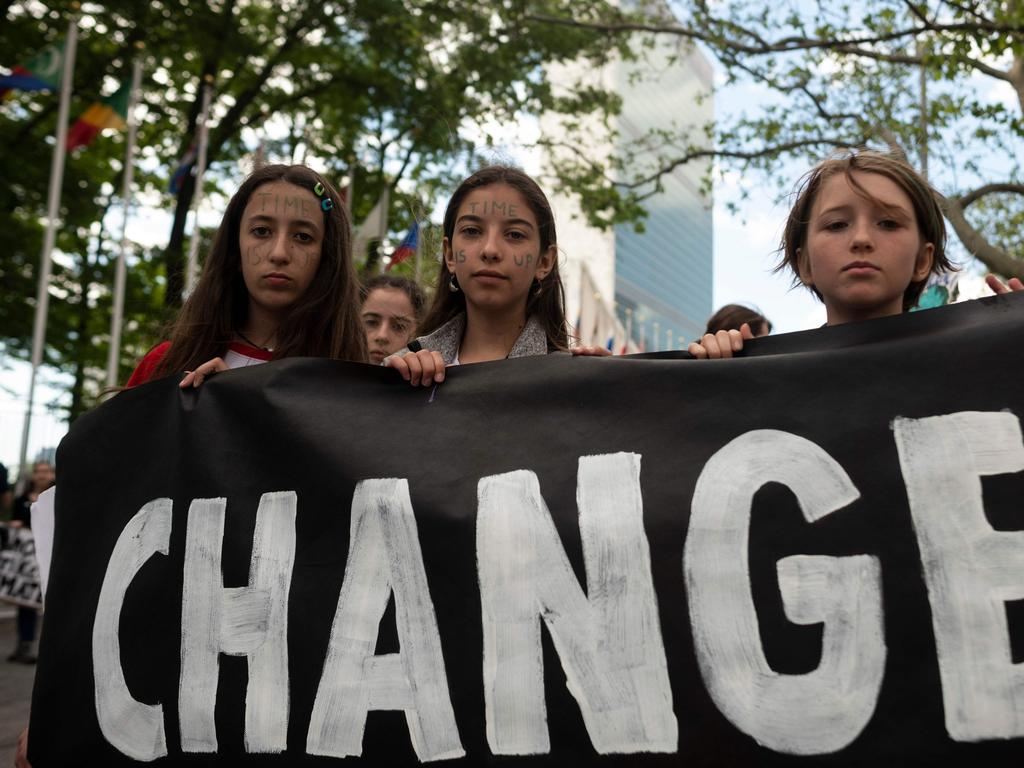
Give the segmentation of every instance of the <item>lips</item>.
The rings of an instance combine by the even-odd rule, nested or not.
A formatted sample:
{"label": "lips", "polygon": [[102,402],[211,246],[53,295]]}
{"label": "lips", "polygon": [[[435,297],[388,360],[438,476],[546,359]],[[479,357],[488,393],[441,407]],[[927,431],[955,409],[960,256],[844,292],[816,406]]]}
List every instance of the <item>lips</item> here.
{"label": "lips", "polygon": [[292,282],[292,278],[285,273],[273,272],[263,276],[263,279],[272,286],[283,286]]}
{"label": "lips", "polygon": [[369,352],[371,360],[376,363],[381,363],[388,353],[386,351],[374,349]]}
{"label": "lips", "polygon": [[474,272],[471,276],[474,278],[478,278],[498,280],[508,280],[507,276],[499,272],[492,270],[485,270],[487,269]]}
{"label": "lips", "polygon": [[871,270],[878,271],[879,267],[875,264],[867,261],[854,261],[847,264],[843,267],[842,271],[869,271]]}

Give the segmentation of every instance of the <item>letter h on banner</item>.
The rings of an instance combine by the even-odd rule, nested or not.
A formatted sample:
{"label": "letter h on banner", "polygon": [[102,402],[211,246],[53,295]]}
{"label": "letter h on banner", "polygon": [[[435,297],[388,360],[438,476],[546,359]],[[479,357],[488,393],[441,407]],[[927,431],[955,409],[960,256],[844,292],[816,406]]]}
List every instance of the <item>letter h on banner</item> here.
{"label": "letter h on banner", "polygon": [[179,713],[183,752],[216,752],[217,740],[214,718],[220,653],[249,657],[244,740],[248,752],[272,753],[286,750],[289,703],[287,638],[289,589],[295,550],[295,522],[297,501],[295,492],[264,493],[258,506],[248,587],[224,588],[221,561],[226,498],[195,499],[189,508],[182,603],[181,676],[179,686]]}

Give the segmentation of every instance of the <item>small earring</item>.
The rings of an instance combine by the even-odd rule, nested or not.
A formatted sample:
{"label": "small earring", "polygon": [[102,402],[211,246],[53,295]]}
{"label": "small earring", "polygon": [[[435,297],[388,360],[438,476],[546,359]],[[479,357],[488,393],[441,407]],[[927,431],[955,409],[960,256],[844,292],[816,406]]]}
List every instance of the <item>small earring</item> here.
{"label": "small earring", "polygon": [[533,293],[534,297],[542,295],[543,287],[539,279],[534,278],[532,288],[533,286]]}
{"label": "small earring", "polygon": [[454,273],[451,273],[448,288],[450,292],[455,293],[460,292],[460,287],[458,284],[456,276]]}

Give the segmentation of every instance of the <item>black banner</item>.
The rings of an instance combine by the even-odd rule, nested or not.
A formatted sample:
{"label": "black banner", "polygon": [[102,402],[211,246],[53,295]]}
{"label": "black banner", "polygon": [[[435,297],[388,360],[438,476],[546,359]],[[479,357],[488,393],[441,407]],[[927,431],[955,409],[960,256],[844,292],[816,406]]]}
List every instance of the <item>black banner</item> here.
{"label": "black banner", "polygon": [[56,534],[33,707],[29,755],[34,765],[158,761],[409,765],[446,759],[458,764],[615,765],[1020,765],[1024,755],[1024,446],[1021,436],[1024,296],[1014,295],[866,323],[756,340],[742,358],[727,361],[546,357],[453,368],[438,388],[414,390],[388,369],[322,360],[290,360],[219,374],[197,391],[180,392],[173,378],[125,392],[77,422],[59,449]]}

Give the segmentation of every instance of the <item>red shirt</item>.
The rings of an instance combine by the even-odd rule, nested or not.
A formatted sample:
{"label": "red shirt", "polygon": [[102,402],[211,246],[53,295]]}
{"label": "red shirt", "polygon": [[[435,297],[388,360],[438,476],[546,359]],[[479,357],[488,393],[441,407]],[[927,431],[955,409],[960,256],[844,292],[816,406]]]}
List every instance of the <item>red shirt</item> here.
{"label": "red shirt", "polygon": [[[170,347],[170,342],[165,341],[150,350],[138,364],[126,384],[126,388],[131,388],[149,382],[155,378],[158,368]],[[261,348],[254,347],[238,342],[231,342],[223,358],[230,369],[269,361],[272,357],[272,352]]]}

